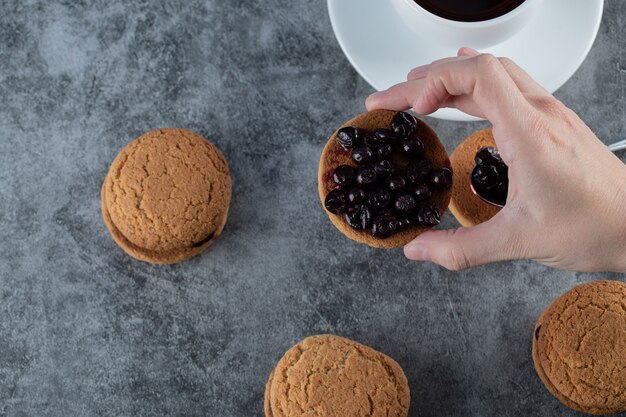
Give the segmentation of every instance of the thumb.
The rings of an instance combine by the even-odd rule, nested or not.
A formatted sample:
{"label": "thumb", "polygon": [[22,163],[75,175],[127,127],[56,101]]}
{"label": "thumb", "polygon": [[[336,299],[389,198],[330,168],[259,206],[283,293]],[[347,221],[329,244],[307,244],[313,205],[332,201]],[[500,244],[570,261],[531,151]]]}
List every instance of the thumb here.
{"label": "thumb", "polygon": [[502,217],[497,216],[486,222],[469,228],[425,232],[404,247],[405,256],[411,260],[430,261],[440,265],[450,270],[460,270],[487,263],[505,260],[522,258],[521,244],[521,235],[510,228],[505,227]]}

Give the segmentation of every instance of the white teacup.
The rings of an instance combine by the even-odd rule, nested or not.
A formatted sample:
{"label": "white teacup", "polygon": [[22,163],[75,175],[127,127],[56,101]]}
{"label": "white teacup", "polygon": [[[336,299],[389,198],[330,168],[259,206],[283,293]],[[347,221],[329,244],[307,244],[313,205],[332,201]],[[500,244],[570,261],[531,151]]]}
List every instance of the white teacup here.
{"label": "white teacup", "polygon": [[462,46],[469,46],[480,50],[501,43],[522,29],[531,19],[542,0],[526,0],[516,8],[507,13],[495,18],[483,21],[469,22],[456,21],[440,17],[428,11],[412,0],[391,0],[398,14],[406,24],[423,38],[434,38],[438,44],[452,48],[458,48]]}

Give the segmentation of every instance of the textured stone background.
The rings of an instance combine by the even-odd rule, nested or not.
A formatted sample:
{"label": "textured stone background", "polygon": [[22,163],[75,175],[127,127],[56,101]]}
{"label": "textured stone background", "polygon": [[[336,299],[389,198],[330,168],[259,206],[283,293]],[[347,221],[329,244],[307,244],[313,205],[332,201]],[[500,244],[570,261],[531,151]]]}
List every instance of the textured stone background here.
{"label": "textured stone background", "polygon": [[[534,321],[551,300],[576,284],[600,277],[625,280],[624,275],[563,273],[529,262],[502,263],[459,273],[405,260],[400,251],[371,250],[350,242],[334,229],[320,208],[316,188],[316,163],[324,141],[337,125],[363,110],[363,99],[372,91],[345,60],[331,30],[324,1],[301,0],[233,1],[0,1],[0,416],[262,416],[262,394],[268,373],[285,350],[306,335],[329,332],[348,336],[390,354],[405,368],[413,394],[411,416],[575,416],[545,391],[531,367],[530,342]],[[234,197],[225,233],[208,252],[180,265],[159,267],[131,260],[114,243],[103,226],[99,210],[99,187],[109,164],[124,144],[144,131],[165,125],[191,128],[212,139],[227,154],[234,180]],[[626,136],[626,4],[620,0],[608,0],[600,34],[585,64],[557,95],[570,106],[607,142]],[[451,151],[461,138],[483,125],[429,120]],[[455,225],[447,214],[443,226]]]}

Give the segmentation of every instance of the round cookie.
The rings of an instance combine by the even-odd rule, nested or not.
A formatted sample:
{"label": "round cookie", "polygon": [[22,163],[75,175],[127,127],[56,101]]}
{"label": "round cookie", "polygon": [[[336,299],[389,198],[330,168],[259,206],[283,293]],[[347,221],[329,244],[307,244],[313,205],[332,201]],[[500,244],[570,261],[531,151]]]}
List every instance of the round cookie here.
{"label": "round cookie", "polygon": [[164,264],[180,262],[202,252],[219,236],[226,222],[231,196],[231,179],[225,158],[215,146],[200,136],[188,130],[172,128],[149,131],[128,144],[114,160],[103,182],[101,193],[101,207],[104,221],[116,243],[130,255],[137,259],[154,263]]}
{"label": "round cookie", "polygon": [[536,371],[549,392],[564,404],[569,407],[582,412],[601,415],[626,411],[626,284],[616,281],[594,281],[574,288],[563,295],[551,304],[543,313],[536,324],[532,346],[532,355]]}
{"label": "round cookie", "polygon": [[[432,227],[419,227],[415,226],[384,239],[376,238],[367,230],[362,231],[354,229],[347,224],[343,216],[337,215],[330,212],[324,207],[324,202],[327,194],[333,189],[332,174],[335,167],[343,164],[357,166],[352,160],[350,151],[346,151],[337,143],[336,139],[339,129],[348,126],[354,126],[363,130],[372,131],[379,128],[388,128],[393,117],[397,112],[389,110],[376,110],[366,112],[346,122],[335,131],[328,141],[323,150],[320,159],[318,171],[318,192],[324,209],[331,221],[344,235],[353,240],[373,247],[384,248],[397,248],[403,246],[425,231],[430,230]],[[425,146],[424,157],[431,160],[435,168],[450,167],[450,161],[446,151],[435,132],[424,122],[416,118],[417,122],[416,133]],[[450,201],[451,188],[437,193],[431,202],[438,207],[442,217]]]}
{"label": "round cookie", "polygon": [[348,339],[332,335],[319,335],[306,338],[287,351],[270,375],[266,385],[264,410],[266,417],[367,417],[407,417],[410,401],[410,394],[407,380],[401,368],[393,359],[368,347]]}
{"label": "round cookie", "polygon": [[460,224],[465,227],[470,227],[486,221],[496,215],[501,209],[485,202],[473,194],[470,188],[470,175],[475,165],[474,157],[479,149],[486,146],[496,147],[495,141],[492,134],[492,129],[488,128],[474,133],[464,140],[454,151],[450,156],[450,160],[453,168],[453,179],[452,194],[449,207],[451,212]]}

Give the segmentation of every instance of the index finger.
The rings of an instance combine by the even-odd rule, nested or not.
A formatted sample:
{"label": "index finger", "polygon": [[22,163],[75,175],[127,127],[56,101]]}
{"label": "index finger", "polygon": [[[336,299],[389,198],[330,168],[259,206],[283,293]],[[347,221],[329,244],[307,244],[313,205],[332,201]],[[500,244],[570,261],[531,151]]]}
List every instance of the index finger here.
{"label": "index finger", "polygon": [[[411,107],[419,114],[429,114],[435,111],[445,104],[450,104],[461,110],[465,110],[456,104],[473,104],[480,112],[486,118],[495,124],[502,120],[506,120],[519,113],[520,109],[529,106],[522,93],[498,59],[491,55],[483,54],[469,59],[448,61],[429,69],[425,78],[406,82],[394,86],[388,90],[374,94],[367,99],[366,104],[368,109],[398,107],[403,105],[405,109]],[[465,96],[468,100],[459,100]]]}

